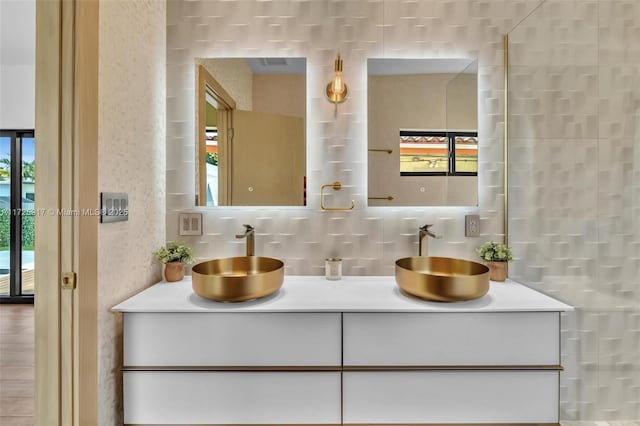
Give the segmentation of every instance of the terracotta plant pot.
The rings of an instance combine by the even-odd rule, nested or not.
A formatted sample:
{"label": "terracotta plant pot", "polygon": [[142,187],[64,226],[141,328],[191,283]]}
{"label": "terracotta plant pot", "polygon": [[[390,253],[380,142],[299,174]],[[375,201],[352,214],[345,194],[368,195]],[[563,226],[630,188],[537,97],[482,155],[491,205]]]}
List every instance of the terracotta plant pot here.
{"label": "terracotta plant pot", "polygon": [[497,281],[501,282],[506,280],[507,276],[508,267],[508,263],[505,261],[501,262],[487,262],[487,266],[489,267],[490,271],[490,281]]}
{"label": "terracotta plant pot", "polygon": [[165,264],[165,278],[167,282],[174,282],[182,280],[185,274],[184,263],[180,262],[169,262]]}

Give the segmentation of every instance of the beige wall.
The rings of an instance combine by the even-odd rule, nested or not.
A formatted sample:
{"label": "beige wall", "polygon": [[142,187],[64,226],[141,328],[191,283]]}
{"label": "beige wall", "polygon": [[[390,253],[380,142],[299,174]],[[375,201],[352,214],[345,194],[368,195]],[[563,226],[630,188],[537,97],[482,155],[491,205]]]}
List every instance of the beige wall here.
{"label": "beige wall", "polygon": [[249,111],[253,110],[253,88],[253,74],[251,69],[247,64],[245,60],[241,58],[218,58],[214,59],[200,58],[196,58],[195,65],[202,65],[226,91],[234,100],[238,109]]}
{"label": "beige wall", "polygon": [[477,130],[478,126],[477,115],[477,74],[458,74],[448,84],[446,90],[446,115],[447,129],[452,130]]}
{"label": "beige wall", "polygon": [[410,129],[430,129],[437,130],[446,128],[446,92],[447,84],[455,76],[450,74],[422,74],[420,75],[409,75],[369,76],[367,89],[368,103],[368,118],[370,130],[380,130],[391,126]]}
{"label": "beige wall", "polygon": [[305,118],[306,114],[306,76],[302,74],[253,74],[253,110],[259,112],[265,112],[290,116]]}
{"label": "beige wall", "polygon": [[215,107],[207,102],[206,107],[206,126],[209,127],[213,127],[217,126],[217,111]]}
{"label": "beige wall", "polygon": [[373,149],[391,149],[392,153],[368,152],[368,197],[383,197],[392,196],[394,200],[368,200],[369,206],[464,206],[477,205],[477,177],[415,176],[399,176],[399,129],[443,130],[448,128],[458,130],[474,130],[478,129],[477,116],[477,86],[475,74],[421,74],[411,75],[368,76],[368,148]]}
{"label": "beige wall", "polygon": [[98,235],[98,383],[99,425],[122,425],[121,388],[121,316],[110,311],[111,307],[161,279],[161,270],[151,253],[165,242],[165,154],[166,82],[166,28],[165,3],[158,1],[122,1],[102,0],[100,4],[99,49],[99,191],[127,192],[129,196],[129,220],[124,222],[100,224]]}

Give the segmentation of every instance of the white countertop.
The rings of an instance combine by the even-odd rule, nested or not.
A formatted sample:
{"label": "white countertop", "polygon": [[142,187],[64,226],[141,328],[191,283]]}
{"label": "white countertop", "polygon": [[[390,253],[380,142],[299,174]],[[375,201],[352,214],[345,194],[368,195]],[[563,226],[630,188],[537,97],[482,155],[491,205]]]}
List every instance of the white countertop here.
{"label": "white countertop", "polygon": [[345,276],[339,281],[328,281],[322,276],[285,276],[283,285],[278,292],[262,299],[239,303],[221,303],[202,298],[192,292],[191,277],[187,276],[182,281],[174,283],[161,282],[116,305],[112,310],[122,312],[302,312],[510,312],[533,311],[571,311],[572,307],[511,280],[504,282],[491,282],[488,294],[481,298],[463,302],[448,303],[424,301],[401,293],[396,285],[394,276]]}

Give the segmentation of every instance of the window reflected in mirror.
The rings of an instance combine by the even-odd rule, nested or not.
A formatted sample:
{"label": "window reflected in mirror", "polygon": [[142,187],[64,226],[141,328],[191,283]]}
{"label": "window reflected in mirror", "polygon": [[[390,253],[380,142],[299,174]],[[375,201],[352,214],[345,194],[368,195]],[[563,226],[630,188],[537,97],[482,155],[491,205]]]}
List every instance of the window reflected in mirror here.
{"label": "window reflected in mirror", "polygon": [[478,153],[477,132],[437,131],[415,131],[401,130],[399,147],[400,157],[400,176],[427,176],[431,175],[458,176],[464,175],[471,176],[477,176],[477,161]]}
{"label": "window reflected in mirror", "polygon": [[405,176],[432,175],[437,174],[446,175],[449,168],[449,146],[448,139],[445,132],[411,131],[400,131],[400,172],[401,176]]}

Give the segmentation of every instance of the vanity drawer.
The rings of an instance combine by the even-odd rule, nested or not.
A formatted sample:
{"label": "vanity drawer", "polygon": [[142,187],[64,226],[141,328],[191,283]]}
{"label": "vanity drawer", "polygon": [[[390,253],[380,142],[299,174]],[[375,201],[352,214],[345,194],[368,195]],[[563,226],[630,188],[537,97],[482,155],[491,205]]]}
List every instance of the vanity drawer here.
{"label": "vanity drawer", "polygon": [[344,366],[386,366],[393,365],[416,366],[553,365],[558,365],[560,361],[559,332],[559,312],[520,312],[516,313],[345,313],[343,322]]}
{"label": "vanity drawer", "polygon": [[343,377],[343,424],[376,424],[473,423],[558,423],[558,403],[559,371],[406,371],[402,372],[344,372]]}
{"label": "vanity drawer", "polygon": [[161,366],[341,366],[341,315],[332,313],[124,313],[124,367]]}
{"label": "vanity drawer", "polygon": [[304,423],[337,425],[341,423],[340,372],[181,372],[125,371],[123,379],[124,395],[124,424],[131,424],[271,424]]}

